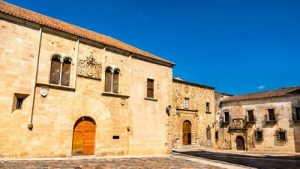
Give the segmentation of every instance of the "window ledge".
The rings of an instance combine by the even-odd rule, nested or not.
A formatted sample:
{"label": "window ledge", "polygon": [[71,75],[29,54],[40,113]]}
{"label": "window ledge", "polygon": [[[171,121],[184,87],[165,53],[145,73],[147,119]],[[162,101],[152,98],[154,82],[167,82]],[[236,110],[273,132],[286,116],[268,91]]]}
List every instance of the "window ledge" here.
{"label": "window ledge", "polygon": [[104,96],[108,96],[122,98],[127,99],[131,96],[118,94],[117,93],[103,92],[102,95]]}
{"label": "window ledge", "polygon": [[146,97],[143,99],[153,101],[158,101],[158,100],[154,98],[150,98]]}
{"label": "window ledge", "polygon": [[50,88],[62,90],[71,91],[75,92],[75,88],[74,88],[67,86],[58,85],[52,84],[37,83],[36,82],[36,86],[39,87],[44,86],[48,86]]}
{"label": "window ledge", "polygon": [[197,109],[193,110],[194,109],[182,109],[178,108],[175,110],[184,111],[195,112],[199,112],[198,111]]}

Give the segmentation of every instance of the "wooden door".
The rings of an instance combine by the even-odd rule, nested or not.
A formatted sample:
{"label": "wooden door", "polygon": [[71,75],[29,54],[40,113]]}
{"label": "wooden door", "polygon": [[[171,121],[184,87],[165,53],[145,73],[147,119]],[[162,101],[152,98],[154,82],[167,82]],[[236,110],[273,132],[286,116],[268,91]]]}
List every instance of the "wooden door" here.
{"label": "wooden door", "polygon": [[96,126],[94,122],[91,118],[85,117],[83,117],[77,121],[74,127],[73,135],[73,139],[72,154],[75,155],[92,155],[94,154],[95,140],[95,134]]}
{"label": "wooden door", "polygon": [[191,123],[188,121],[184,121],[183,126],[183,145],[190,145],[191,143]]}
{"label": "wooden door", "polygon": [[239,136],[236,138],[236,146],[237,150],[245,150],[245,146],[243,137]]}

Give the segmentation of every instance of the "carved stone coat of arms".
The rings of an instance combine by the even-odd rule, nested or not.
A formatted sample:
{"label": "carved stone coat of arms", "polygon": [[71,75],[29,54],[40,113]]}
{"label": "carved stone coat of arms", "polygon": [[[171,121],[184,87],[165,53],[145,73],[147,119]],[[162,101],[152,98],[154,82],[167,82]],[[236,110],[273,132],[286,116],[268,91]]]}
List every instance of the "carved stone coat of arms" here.
{"label": "carved stone coat of arms", "polygon": [[81,76],[87,77],[95,79],[101,79],[101,73],[102,67],[100,63],[97,63],[94,57],[94,56],[91,55],[82,60],[79,60],[78,68],[78,72],[77,74]]}

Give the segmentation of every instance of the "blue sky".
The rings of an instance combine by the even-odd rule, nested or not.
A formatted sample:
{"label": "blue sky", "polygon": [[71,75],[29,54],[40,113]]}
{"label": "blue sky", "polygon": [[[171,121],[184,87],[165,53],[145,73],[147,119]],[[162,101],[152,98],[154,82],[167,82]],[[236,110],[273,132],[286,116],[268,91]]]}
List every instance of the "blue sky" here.
{"label": "blue sky", "polygon": [[6,0],[7,2],[83,27],[107,35],[174,62],[177,64],[173,71],[174,77],[179,76],[185,80],[215,87],[217,91],[234,94],[240,94],[284,87],[300,85],[300,0],[294,0],[167,0],[112,0],[100,1],[48,0]]}

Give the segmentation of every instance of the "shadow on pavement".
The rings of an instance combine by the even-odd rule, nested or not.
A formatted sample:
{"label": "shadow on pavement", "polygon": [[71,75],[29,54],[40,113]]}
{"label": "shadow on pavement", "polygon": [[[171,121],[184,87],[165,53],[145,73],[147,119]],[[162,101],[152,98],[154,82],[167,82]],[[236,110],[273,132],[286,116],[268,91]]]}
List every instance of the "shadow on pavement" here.
{"label": "shadow on pavement", "polygon": [[265,169],[271,168],[274,169],[282,169],[280,168],[289,169],[296,169],[296,168],[300,169],[300,156],[253,156],[245,154],[232,154],[230,153],[212,152],[200,150],[198,151],[192,151],[184,152],[172,151],[174,152],[182,154],[190,155],[203,158],[205,159],[222,161],[224,162],[241,165],[251,167]]}

